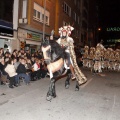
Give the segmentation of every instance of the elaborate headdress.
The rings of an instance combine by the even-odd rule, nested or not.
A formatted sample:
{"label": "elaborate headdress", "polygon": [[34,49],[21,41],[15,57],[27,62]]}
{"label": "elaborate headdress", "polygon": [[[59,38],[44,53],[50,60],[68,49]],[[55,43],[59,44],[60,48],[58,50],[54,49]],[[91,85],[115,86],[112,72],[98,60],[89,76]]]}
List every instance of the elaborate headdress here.
{"label": "elaborate headdress", "polygon": [[71,35],[72,30],[74,30],[74,28],[72,26],[68,25],[69,26],[64,26],[60,28],[59,29],[59,33],[61,38],[63,36],[63,32],[66,32],[66,35],[67,37]]}

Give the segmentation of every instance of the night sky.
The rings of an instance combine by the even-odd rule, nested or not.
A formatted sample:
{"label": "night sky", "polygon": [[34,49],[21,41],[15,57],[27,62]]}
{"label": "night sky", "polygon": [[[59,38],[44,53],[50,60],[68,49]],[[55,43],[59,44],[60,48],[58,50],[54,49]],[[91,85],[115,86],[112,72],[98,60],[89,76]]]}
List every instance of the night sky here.
{"label": "night sky", "polygon": [[105,26],[112,27],[119,27],[120,25],[120,0],[98,0],[98,7],[99,5],[98,10],[98,14],[99,12],[98,17],[99,21],[99,25],[103,27]]}
{"label": "night sky", "polygon": [[[97,0],[98,2],[98,27],[102,28],[100,29],[102,30],[98,32],[98,37],[100,42],[101,40],[105,41],[103,43],[109,46],[111,45],[115,45],[114,48],[118,48],[115,46],[119,46],[120,42],[118,43],[117,41],[117,43],[113,40],[120,39],[120,31],[112,31],[108,32],[107,29],[108,28],[116,28],[114,27],[118,28],[119,27],[120,29],[120,0]],[[110,42],[107,41],[109,40]]]}

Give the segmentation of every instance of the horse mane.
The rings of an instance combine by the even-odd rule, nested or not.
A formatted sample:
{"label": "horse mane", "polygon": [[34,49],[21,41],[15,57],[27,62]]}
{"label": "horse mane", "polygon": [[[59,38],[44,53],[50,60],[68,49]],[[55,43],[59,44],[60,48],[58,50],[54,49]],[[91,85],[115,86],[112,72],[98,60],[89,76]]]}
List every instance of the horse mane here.
{"label": "horse mane", "polygon": [[[58,43],[54,40],[50,40],[49,43],[51,46],[51,56],[53,53],[57,55],[57,57],[62,58],[64,59],[65,57],[65,52]],[[54,59],[54,58],[53,57],[53,59]]]}

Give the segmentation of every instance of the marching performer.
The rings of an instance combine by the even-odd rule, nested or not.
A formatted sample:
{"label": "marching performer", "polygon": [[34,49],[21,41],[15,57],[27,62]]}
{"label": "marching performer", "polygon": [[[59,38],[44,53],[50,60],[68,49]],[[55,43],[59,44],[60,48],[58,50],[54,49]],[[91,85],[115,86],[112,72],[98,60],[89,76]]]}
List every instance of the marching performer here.
{"label": "marching performer", "polygon": [[100,43],[98,43],[96,47],[95,54],[95,59],[94,57],[95,62],[94,67],[94,71],[100,73],[102,72],[102,66],[101,61],[102,55],[101,57],[101,52],[104,48],[104,46]]}
{"label": "marching performer", "polygon": [[57,41],[61,46],[64,50],[65,48],[65,51],[67,56],[67,60],[66,61],[67,65],[70,69],[72,74],[72,79],[75,79],[75,75],[74,70],[70,56],[69,45],[69,43],[72,43],[73,45],[74,41],[71,37],[69,37],[71,33],[71,32],[74,28],[70,26],[63,26],[65,27],[61,27],[59,30],[60,37]]}
{"label": "marching performer", "polygon": [[72,37],[70,37],[72,30],[74,30],[74,28],[69,25],[70,26],[64,26],[59,29],[60,38],[56,41],[61,45],[61,46],[64,50],[65,48],[65,50],[67,57],[66,64],[67,62],[67,67],[69,67],[71,71],[72,75],[72,79],[75,79],[76,78],[79,84],[82,84],[86,82],[87,80],[87,79],[81,71],[78,66],[76,60],[76,56],[74,50],[74,44],[73,46],[74,41]]}
{"label": "marching performer", "polygon": [[88,46],[84,46],[84,52],[85,50],[83,57],[82,56],[83,62],[83,67],[88,67],[88,62],[89,62],[88,58],[89,54],[89,47]]}

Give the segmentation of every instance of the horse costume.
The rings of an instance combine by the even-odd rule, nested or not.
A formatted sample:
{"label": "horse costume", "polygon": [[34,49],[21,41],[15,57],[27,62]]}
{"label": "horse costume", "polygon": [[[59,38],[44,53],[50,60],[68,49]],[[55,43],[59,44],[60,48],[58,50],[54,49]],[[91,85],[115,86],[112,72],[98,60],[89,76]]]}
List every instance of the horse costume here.
{"label": "horse costume", "polygon": [[[72,42],[64,42],[67,43],[63,45],[67,46],[64,48],[54,40],[47,40],[42,43],[42,49],[44,58],[47,65],[48,70],[50,75],[50,82],[49,89],[47,95],[47,100],[51,100],[51,99],[56,97],[55,83],[57,78],[63,75],[67,74],[67,78],[65,82],[65,88],[69,88],[70,83],[71,75],[69,68],[69,66],[67,66],[67,64],[68,61],[65,60],[68,58],[68,54],[67,56],[66,51],[69,50],[70,54],[70,59],[72,62],[75,72],[76,81],[76,85],[75,90],[79,91],[79,85],[80,85],[86,82],[87,80],[87,79],[84,75],[80,70],[77,65],[76,60],[75,52],[74,51],[74,47]],[[65,27],[61,30],[66,30],[68,34],[69,33],[70,35],[70,29],[72,32],[72,27],[70,26],[66,27]],[[67,36],[66,40],[70,41],[67,39],[70,38],[71,40],[71,38]],[[63,39],[59,39],[60,42]],[[69,27],[69,30],[68,28]],[[66,29],[67,28],[67,31]]]}

